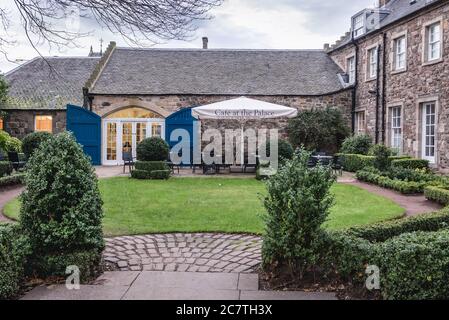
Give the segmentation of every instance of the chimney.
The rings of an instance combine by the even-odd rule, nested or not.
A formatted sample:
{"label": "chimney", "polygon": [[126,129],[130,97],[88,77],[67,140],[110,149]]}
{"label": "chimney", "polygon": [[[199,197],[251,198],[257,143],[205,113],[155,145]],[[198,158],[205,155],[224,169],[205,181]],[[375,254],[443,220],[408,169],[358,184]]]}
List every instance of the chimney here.
{"label": "chimney", "polygon": [[204,37],[202,38],[203,44],[203,49],[208,49],[208,37]]}
{"label": "chimney", "polygon": [[324,46],[324,51],[329,51],[330,49],[330,44],[329,43],[325,43]]}
{"label": "chimney", "polygon": [[384,6],[390,2],[392,0],[378,0],[378,7],[380,8]]}

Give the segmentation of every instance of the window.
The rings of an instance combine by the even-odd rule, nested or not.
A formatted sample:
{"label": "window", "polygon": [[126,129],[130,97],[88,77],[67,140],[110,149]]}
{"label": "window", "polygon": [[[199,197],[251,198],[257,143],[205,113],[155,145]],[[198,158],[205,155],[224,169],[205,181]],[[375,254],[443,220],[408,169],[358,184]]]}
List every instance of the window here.
{"label": "window", "polygon": [[365,134],[365,111],[360,111],[362,112],[356,112],[355,117],[355,133],[356,135],[360,135]]}
{"label": "window", "polygon": [[430,161],[430,163],[435,163],[436,157],[436,102],[430,102],[428,103],[424,103],[422,107],[422,158]]}
{"label": "window", "polygon": [[355,63],[355,58],[354,56],[347,59],[347,73],[349,77],[349,83],[355,83]]}
{"label": "window", "polygon": [[401,70],[406,68],[406,36],[402,36],[394,40],[394,54],[393,69],[396,70]]}
{"label": "window", "polygon": [[372,79],[377,77],[378,54],[378,48],[376,47],[369,50],[368,51],[368,66],[367,71],[368,79]]}
{"label": "window", "polygon": [[427,53],[426,62],[429,62],[441,59],[441,44],[442,40],[441,35],[441,26],[440,22],[439,22],[426,27],[426,55]]}
{"label": "window", "polygon": [[364,22],[364,15],[359,15],[353,19],[353,23],[354,37],[358,37],[364,34],[365,33]]}
{"label": "window", "polygon": [[0,130],[4,130],[4,125],[3,120],[4,119],[0,118]]}
{"label": "window", "polygon": [[43,131],[47,132],[52,133],[52,116],[48,116],[44,115],[42,116],[36,116],[35,119],[35,131],[39,131],[37,132]]}
{"label": "window", "polygon": [[402,118],[401,107],[392,107],[390,112],[391,116],[391,148],[395,149],[399,154],[402,152]]}

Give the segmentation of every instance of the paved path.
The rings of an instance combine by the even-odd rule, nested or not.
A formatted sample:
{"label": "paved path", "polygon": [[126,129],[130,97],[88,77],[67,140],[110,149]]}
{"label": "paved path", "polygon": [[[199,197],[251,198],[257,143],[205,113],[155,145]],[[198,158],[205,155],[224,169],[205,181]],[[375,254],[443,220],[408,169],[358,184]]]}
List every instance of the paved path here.
{"label": "paved path", "polygon": [[392,190],[382,188],[378,186],[354,180],[355,181],[347,181],[342,183],[350,184],[362,188],[370,192],[390,199],[402,207],[406,210],[405,212],[407,216],[414,216],[416,215],[434,212],[441,209],[442,206],[432,201],[427,200],[423,195],[404,195],[399,193]]}
{"label": "paved path", "polygon": [[36,288],[24,296],[22,300],[336,300],[335,293],[305,292],[289,292],[283,291],[279,292],[259,291],[259,280],[257,274],[213,273],[145,272],[138,272],[129,271],[125,272],[107,272],[103,275],[92,285],[84,285],[78,290],[68,290],[64,285],[42,286]]}
{"label": "paved path", "polygon": [[163,271],[194,272],[241,273],[253,272],[261,263],[261,237],[250,235],[242,235],[202,233],[189,234],[183,233],[163,234],[119,237],[106,239],[106,249],[104,253],[105,261],[122,271]]}

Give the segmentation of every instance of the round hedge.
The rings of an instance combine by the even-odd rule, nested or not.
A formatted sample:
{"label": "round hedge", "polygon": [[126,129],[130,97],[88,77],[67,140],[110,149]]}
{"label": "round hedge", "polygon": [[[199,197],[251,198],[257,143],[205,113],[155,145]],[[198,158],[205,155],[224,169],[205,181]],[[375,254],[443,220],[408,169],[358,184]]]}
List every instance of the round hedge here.
{"label": "round hedge", "polygon": [[10,137],[8,141],[7,139],[6,146],[6,151],[11,152],[21,152],[22,150],[22,143],[19,139],[14,137]]}
{"label": "round hedge", "polygon": [[151,137],[153,138],[148,138],[139,143],[137,147],[137,161],[165,161],[168,159],[169,151],[169,146],[163,139],[156,137]]}
{"label": "round hedge", "polygon": [[52,137],[52,134],[51,134],[47,132],[34,132],[25,136],[22,142],[22,149],[27,158],[30,158],[34,151],[38,148],[39,148],[40,144],[45,141]]}
{"label": "round hedge", "polygon": [[81,146],[75,140],[71,133],[64,132],[44,141],[27,163],[26,182],[27,188],[21,197],[22,205],[20,215],[21,224],[28,235],[35,255],[45,255],[55,252],[63,252],[67,253],[81,250],[100,249],[104,247],[104,243],[102,230],[103,204],[98,186],[98,181],[91,163],[83,151]]}

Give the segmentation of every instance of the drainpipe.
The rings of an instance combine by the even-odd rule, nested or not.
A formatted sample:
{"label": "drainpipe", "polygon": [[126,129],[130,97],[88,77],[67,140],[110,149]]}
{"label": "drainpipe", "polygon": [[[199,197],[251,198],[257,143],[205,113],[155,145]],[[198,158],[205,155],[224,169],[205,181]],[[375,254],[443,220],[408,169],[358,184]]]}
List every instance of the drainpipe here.
{"label": "drainpipe", "polygon": [[88,88],[84,87],[83,88],[83,108],[88,109],[89,107],[89,99],[88,94],[89,96],[89,92]]}
{"label": "drainpipe", "polygon": [[386,140],[386,98],[387,78],[387,74],[386,70],[387,58],[386,43],[387,37],[386,33],[383,33],[383,54],[382,75],[382,102],[381,100],[382,106],[382,144],[386,145],[385,144]]}
{"label": "drainpipe", "polygon": [[376,81],[376,88],[375,92],[376,96],[376,107],[375,128],[375,144],[379,144],[379,136],[380,132],[379,127],[379,120],[380,98],[380,86],[381,82],[380,75],[381,68],[380,63],[381,62],[380,55],[382,49],[381,45],[378,45],[377,50],[377,68],[376,72],[377,76]]}
{"label": "drainpipe", "polygon": [[355,47],[355,82],[352,91],[352,105],[351,116],[352,134],[356,133],[355,132],[355,123],[356,119],[355,118],[357,105],[356,104],[357,87],[358,79],[358,71],[359,51],[359,46],[353,38],[352,42]]}

